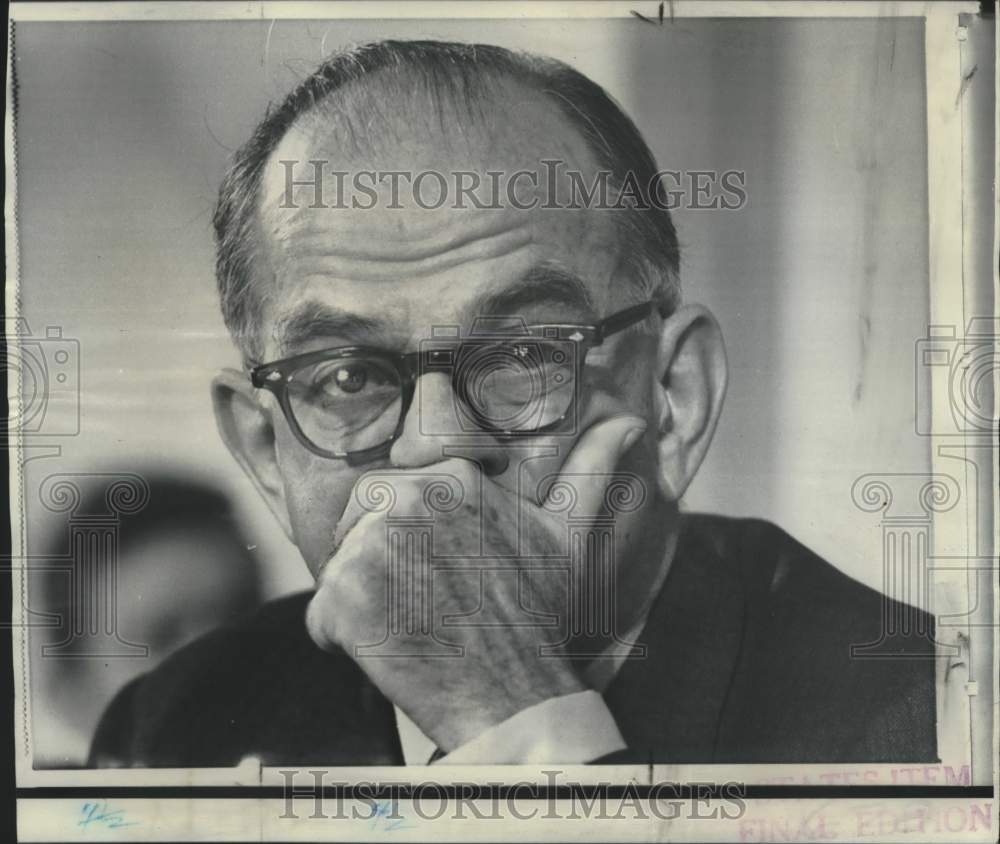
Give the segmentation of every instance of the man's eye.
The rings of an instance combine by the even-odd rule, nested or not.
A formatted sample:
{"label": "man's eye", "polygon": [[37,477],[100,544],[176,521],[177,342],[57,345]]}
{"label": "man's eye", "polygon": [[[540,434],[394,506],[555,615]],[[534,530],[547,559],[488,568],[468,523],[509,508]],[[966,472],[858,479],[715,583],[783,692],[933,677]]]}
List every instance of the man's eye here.
{"label": "man's eye", "polygon": [[397,381],[392,372],[375,362],[363,360],[342,360],[325,362],[317,367],[304,381],[307,386],[305,397],[312,401],[341,401],[351,398],[373,398],[394,393],[397,388]]}
{"label": "man's eye", "polygon": [[326,390],[331,388],[346,393],[356,393],[363,389],[369,380],[369,369],[363,364],[353,364],[337,367],[327,380]]}

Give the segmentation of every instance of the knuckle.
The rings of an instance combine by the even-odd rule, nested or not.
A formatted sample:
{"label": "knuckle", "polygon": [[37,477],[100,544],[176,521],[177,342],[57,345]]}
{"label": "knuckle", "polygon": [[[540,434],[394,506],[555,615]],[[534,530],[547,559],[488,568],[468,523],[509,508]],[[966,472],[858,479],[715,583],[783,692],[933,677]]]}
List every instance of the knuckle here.
{"label": "knuckle", "polygon": [[330,589],[324,586],[320,588],[307,606],[306,619],[306,627],[311,639],[322,649],[327,649],[334,645],[339,643],[339,637],[335,622],[338,614],[330,611]]}

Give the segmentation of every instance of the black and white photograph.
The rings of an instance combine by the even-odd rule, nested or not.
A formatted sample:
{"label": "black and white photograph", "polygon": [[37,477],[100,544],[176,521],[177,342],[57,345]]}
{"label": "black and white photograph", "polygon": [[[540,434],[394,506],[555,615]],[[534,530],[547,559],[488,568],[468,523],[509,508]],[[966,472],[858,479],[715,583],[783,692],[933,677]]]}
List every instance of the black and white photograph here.
{"label": "black and white photograph", "polygon": [[991,2],[167,3],[13,3],[7,49],[5,362],[11,546],[7,556],[17,840],[448,840],[996,841],[998,353],[996,19]]}

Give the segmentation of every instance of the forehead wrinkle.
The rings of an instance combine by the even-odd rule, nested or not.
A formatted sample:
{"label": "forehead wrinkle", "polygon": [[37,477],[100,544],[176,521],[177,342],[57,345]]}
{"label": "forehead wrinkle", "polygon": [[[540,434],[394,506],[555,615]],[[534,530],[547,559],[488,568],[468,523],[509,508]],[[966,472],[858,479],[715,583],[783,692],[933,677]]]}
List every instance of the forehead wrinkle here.
{"label": "forehead wrinkle", "polygon": [[[383,260],[419,260],[450,249],[457,249],[471,243],[510,236],[514,239],[527,237],[528,221],[523,214],[514,215],[464,208],[441,213],[433,211],[373,210],[374,216],[365,217],[345,215],[338,218],[338,210],[319,211],[308,217],[300,217],[290,226],[281,226],[282,234],[296,237],[295,247],[305,254],[323,254],[332,248],[346,258],[363,258],[372,253]],[[363,243],[364,247],[351,247],[336,241],[352,239]],[[375,221],[375,226],[365,224]]]}
{"label": "forehead wrinkle", "polygon": [[285,252],[283,264],[284,276],[301,279],[314,276],[360,280],[397,280],[402,276],[420,277],[449,270],[474,261],[488,261],[514,254],[530,246],[535,240],[530,229],[520,226],[498,234],[456,237],[450,242],[427,245],[416,243],[412,250],[374,254],[359,250],[329,248],[321,238],[313,238],[311,243],[297,243],[294,250]]}

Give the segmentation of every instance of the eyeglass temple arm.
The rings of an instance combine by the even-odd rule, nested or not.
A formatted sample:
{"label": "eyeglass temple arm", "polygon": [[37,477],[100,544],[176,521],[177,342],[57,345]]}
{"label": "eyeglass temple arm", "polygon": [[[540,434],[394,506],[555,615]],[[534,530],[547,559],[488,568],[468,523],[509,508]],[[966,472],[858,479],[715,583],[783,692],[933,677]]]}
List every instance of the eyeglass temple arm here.
{"label": "eyeglass temple arm", "polygon": [[650,301],[624,310],[609,317],[596,326],[597,341],[602,342],[606,337],[624,330],[636,324],[649,316],[654,310],[659,310],[663,313],[662,309],[654,302]]}

